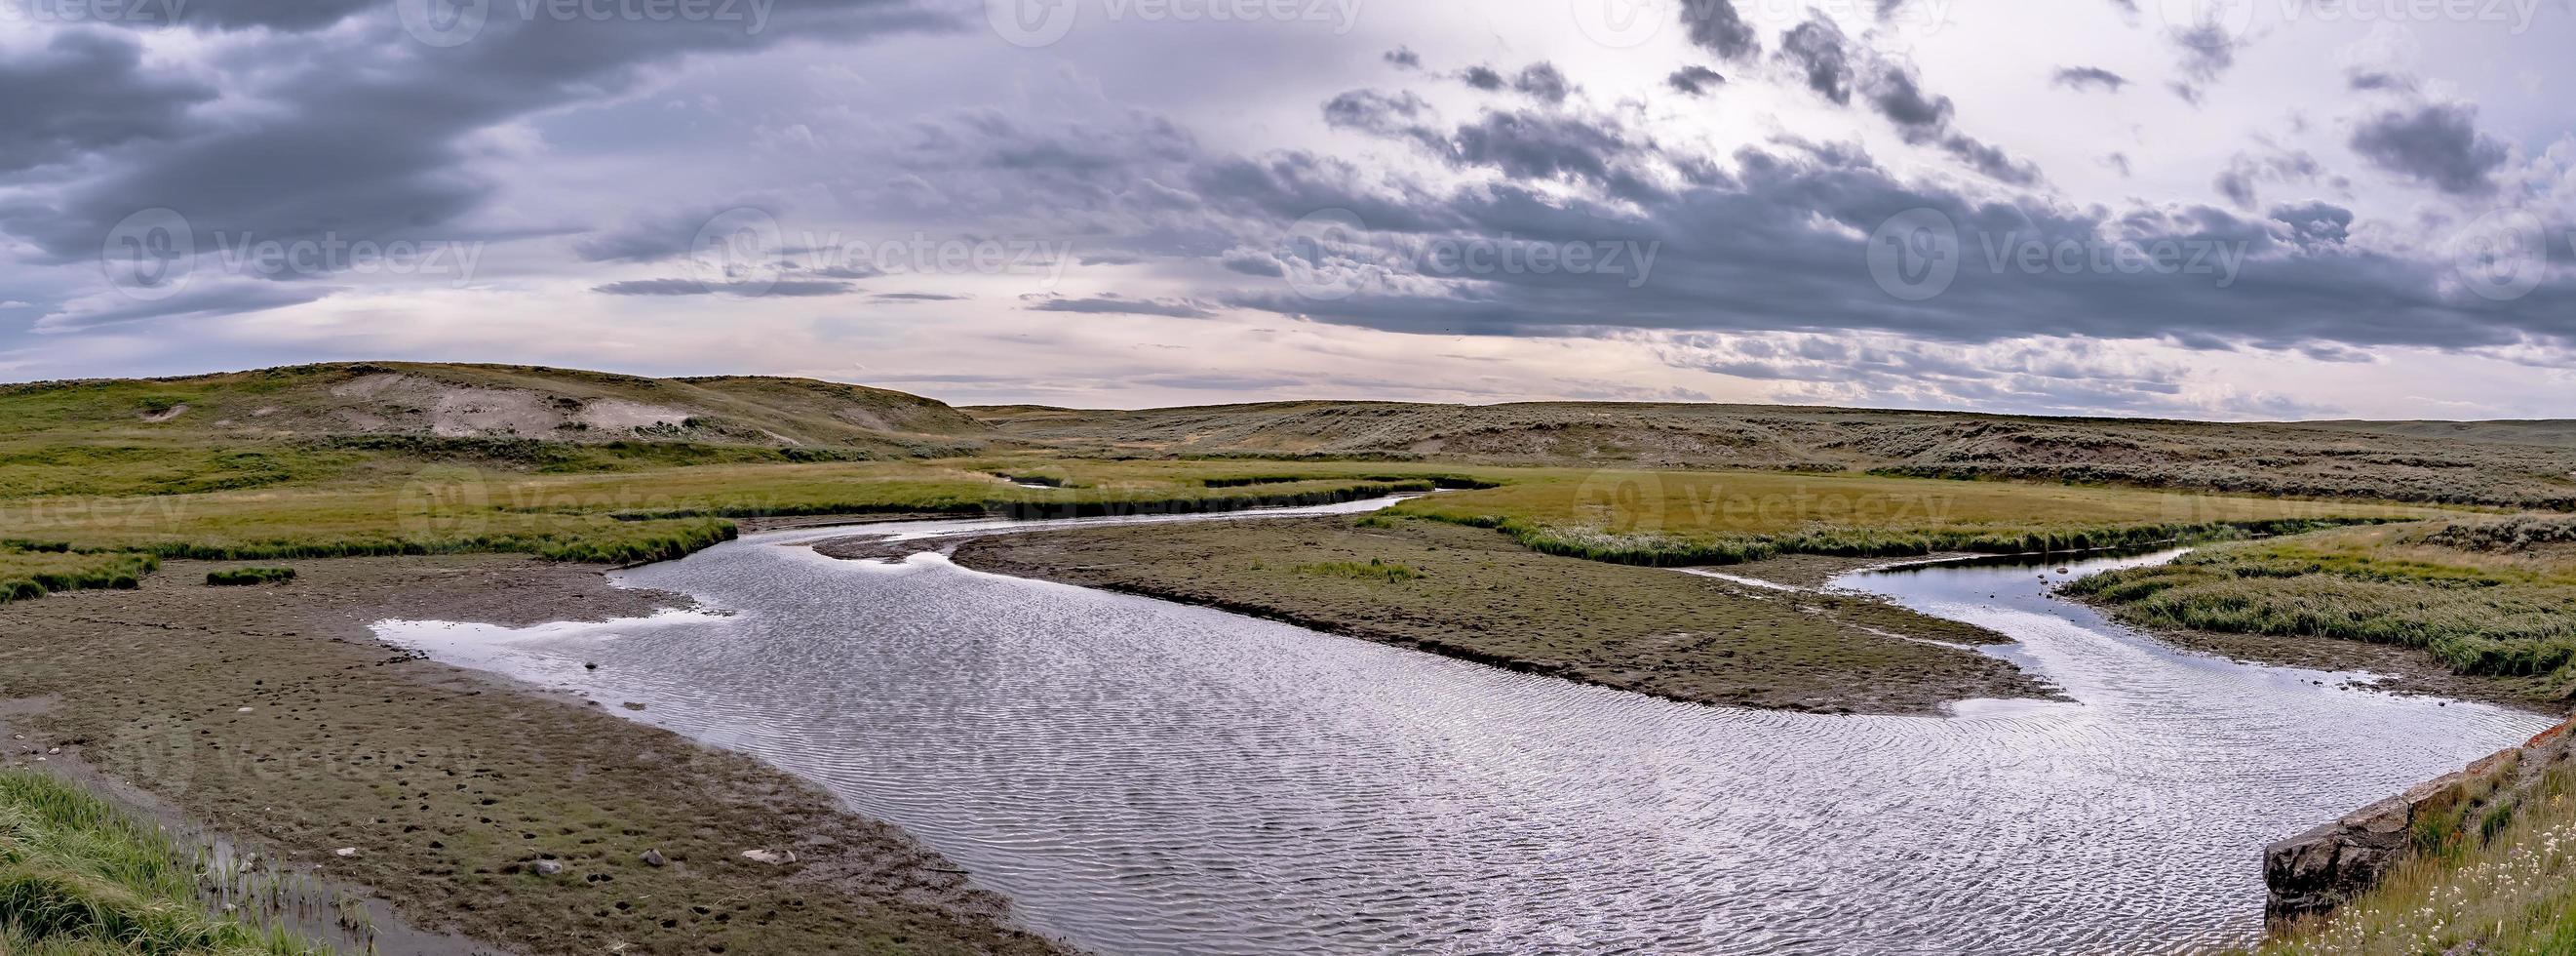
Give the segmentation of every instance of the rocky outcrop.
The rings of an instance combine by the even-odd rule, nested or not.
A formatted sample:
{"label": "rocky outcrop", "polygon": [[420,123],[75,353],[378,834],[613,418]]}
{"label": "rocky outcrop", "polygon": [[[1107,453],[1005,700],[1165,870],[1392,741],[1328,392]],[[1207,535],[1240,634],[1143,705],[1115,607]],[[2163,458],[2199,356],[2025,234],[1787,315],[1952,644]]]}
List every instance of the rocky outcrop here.
{"label": "rocky outcrop", "polygon": [[2274,843],[2266,848],[2265,873],[2270,892],[2266,917],[2275,929],[2302,918],[2323,915],[2374,887],[2389,870],[2414,854],[2421,845],[2454,838],[2479,810],[2538,778],[2542,770],[2569,757],[2569,722],[2563,722],[2517,747],[2504,750],[2450,773],[2354,811],[2334,821]]}

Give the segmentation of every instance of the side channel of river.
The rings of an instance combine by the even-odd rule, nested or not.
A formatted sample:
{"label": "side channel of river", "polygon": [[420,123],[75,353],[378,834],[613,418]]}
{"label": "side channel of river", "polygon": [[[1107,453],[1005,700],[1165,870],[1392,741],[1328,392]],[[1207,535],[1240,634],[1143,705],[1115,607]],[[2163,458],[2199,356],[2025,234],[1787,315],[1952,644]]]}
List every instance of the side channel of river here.
{"label": "side channel of river", "polygon": [[1011,525],[992,520],[764,534],[622,575],[622,584],[690,593],[711,609],[639,620],[512,629],[440,622],[384,621],[379,633],[442,660],[650,707],[631,716],[759,757],[827,786],[858,812],[900,825],[1009,897],[1028,927],[1106,953],[1309,953],[1607,951],[1742,953],[2084,953],[2173,950],[2246,941],[2260,933],[2262,844],[2522,739],[2548,722],[2497,708],[2339,688],[2343,675],[2243,665],[2178,652],[2047,594],[2051,581],[2169,555],[2077,561],[2063,578],[2050,567],[1939,567],[1849,575],[1838,584],[2012,634],[2020,643],[1996,652],[2063,686],[2075,703],[1966,701],[1952,717],[1817,716],[1696,706],[1521,674],[1200,608],[964,570],[931,553],[895,565],[827,559],[794,542],[877,530],[920,535]]}

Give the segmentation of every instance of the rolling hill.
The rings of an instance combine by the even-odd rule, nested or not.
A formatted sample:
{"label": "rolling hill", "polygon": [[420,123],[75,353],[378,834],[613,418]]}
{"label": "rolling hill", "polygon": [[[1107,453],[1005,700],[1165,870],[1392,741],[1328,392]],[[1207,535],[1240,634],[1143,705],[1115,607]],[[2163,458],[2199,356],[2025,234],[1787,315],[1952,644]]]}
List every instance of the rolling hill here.
{"label": "rolling hill", "polygon": [[2547,440],[2565,434],[2564,423],[2393,423],[2225,423],[2146,419],[2049,417],[1787,406],[1620,403],[1525,403],[1477,406],[1368,402],[1286,402],[1123,411],[997,405],[963,409],[1008,436],[1096,454],[1352,457],[1404,460],[1435,458],[1488,463],[1873,471],[1910,476],[2112,483],[2277,494],[2576,508],[2576,443]]}

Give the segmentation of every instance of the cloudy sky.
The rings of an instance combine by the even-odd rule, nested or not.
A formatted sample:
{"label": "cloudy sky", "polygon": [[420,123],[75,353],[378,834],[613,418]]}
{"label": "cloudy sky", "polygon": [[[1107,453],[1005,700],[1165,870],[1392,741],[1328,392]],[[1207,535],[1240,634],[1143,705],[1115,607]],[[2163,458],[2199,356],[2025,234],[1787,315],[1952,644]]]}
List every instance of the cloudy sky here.
{"label": "cloudy sky", "polygon": [[656,374],[767,372],[865,382],[967,403],[1139,406],[1318,397],[1480,402],[1545,399],[1762,401],[2235,418],[2576,416],[2576,61],[2576,12],[2563,0],[971,0],[0,0],[0,380],[183,373],[317,360],[391,358],[542,363]]}

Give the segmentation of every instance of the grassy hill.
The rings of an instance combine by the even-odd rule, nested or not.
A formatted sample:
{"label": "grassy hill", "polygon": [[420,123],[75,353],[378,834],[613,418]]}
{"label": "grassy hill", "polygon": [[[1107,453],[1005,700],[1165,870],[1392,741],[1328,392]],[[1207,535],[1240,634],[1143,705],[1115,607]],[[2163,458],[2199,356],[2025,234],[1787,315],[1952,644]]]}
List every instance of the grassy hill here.
{"label": "grassy hill", "polygon": [[690,464],[914,458],[984,452],[996,437],[988,426],[934,400],[886,390],[816,380],[738,376],[663,379],[542,367],[421,363],[336,363],[162,379],[50,381],[0,387],[0,495],[177,493],[255,487],[362,475],[370,469],[407,470],[425,461],[464,461],[536,472],[579,472]]}
{"label": "grassy hill", "polygon": [[1678,467],[1877,472],[1903,476],[2107,483],[2284,495],[2348,497],[2576,509],[2576,445],[2556,423],[2224,423],[2118,418],[2071,418],[1782,406],[1622,403],[1525,403],[1479,406],[1368,402],[1288,402],[1123,411],[1001,406],[962,409],[1008,436],[1088,453],[1156,455],[1262,455],[1658,468]]}

